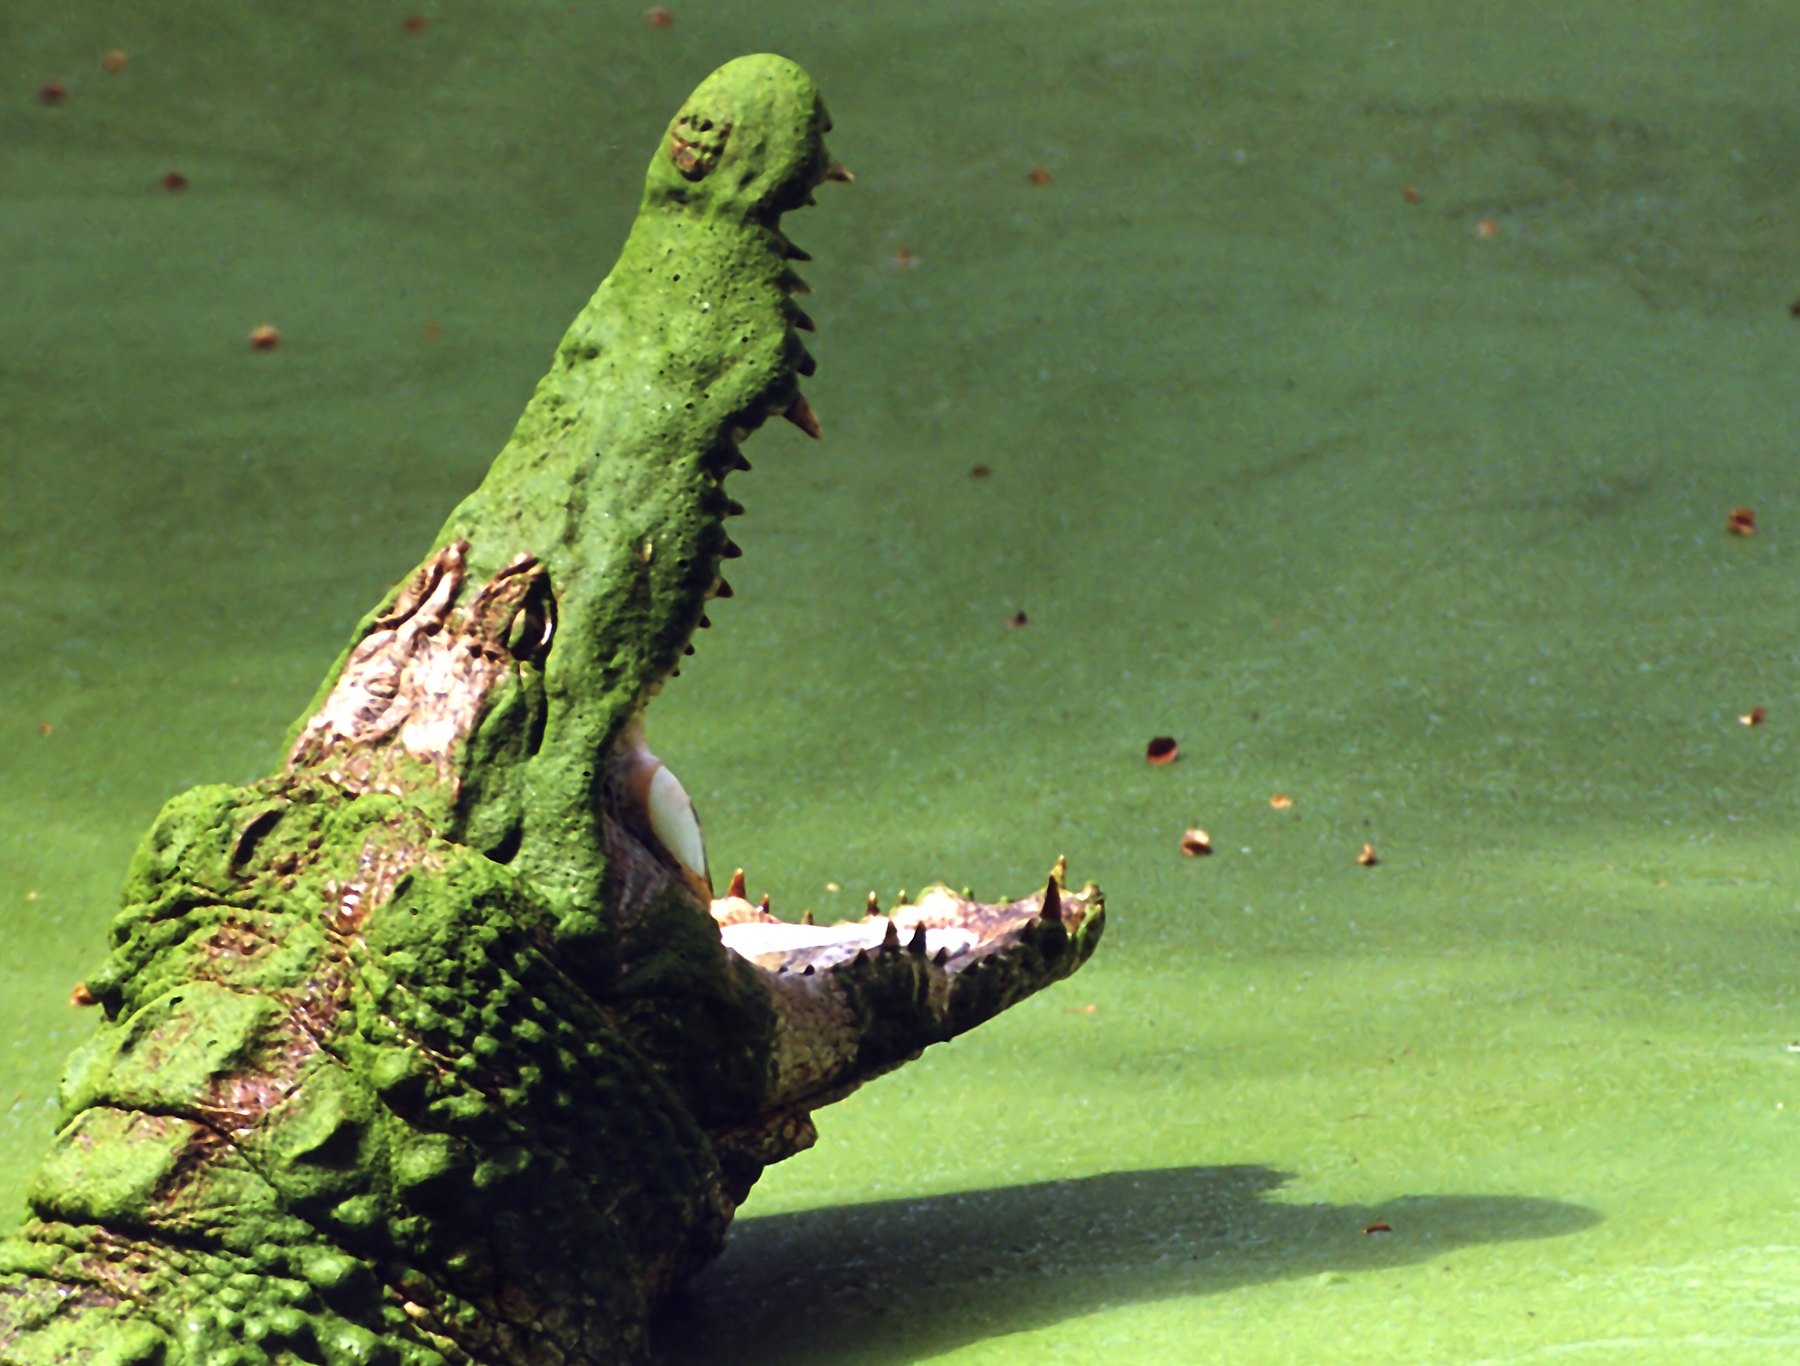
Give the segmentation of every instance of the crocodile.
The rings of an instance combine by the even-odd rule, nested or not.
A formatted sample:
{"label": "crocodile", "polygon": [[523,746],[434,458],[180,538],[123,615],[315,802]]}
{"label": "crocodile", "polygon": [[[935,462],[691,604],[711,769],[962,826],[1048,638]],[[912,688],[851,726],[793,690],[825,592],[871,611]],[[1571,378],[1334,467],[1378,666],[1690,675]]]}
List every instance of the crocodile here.
{"label": "crocodile", "polygon": [[801,67],[766,53],[729,62],[697,87],[660,140],[623,254],[562,340],[509,441],[418,566],[363,619],[291,733],[279,771],[246,786],[202,785],[168,802],[130,862],[106,958],[74,992],[102,1017],[61,1081],[62,1125],[28,1189],[26,1223],[0,1245],[0,1363],[10,1366],[588,1366],[646,1362],[655,1305],[722,1249],[730,1221],[764,1168],[814,1143],[813,1111],[1073,972],[1094,952],[1105,920],[1100,891],[1066,887],[1061,859],[1040,892],[992,905],[942,886],[833,926],[783,920],[748,898],[741,870],[718,896],[693,803],[646,741],[645,711],[731,590],[720,569],[739,554],[724,524],[744,509],[724,491],[747,436],[776,415],[821,435],[798,381],[814,372],[794,263],[808,259],[780,226],[826,180],[851,178],[826,153],[826,106]]}

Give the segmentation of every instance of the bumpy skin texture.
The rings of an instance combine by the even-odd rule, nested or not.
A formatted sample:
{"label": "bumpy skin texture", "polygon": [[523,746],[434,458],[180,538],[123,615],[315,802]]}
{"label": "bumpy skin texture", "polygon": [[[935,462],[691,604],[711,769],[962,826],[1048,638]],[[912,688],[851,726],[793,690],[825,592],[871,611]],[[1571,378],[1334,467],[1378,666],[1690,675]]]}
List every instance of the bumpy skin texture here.
{"label": "bumpy skin texture", "polygon": [[729,63],[690,97],[653,159],[640,213],[618,264],[576,322],[486,482],[455,511],[419,570],[364,621],[294,733],[282,771],[249,787],[199,787],[167,805],[131,864],[109,956],[76,993],[106,1016],[63,1082],[64,1126],[29,1191],[30,1221],[0,1248],[0,1363],[195,1366],[542,1366],[643,1361],[649,1312],[660,1295],[719,1250],[730,1218],[765,1165],[811,1144],[811,1111],[1074,970],[1095,948],[1104,916],[1097,891],[1063,892],[1060,866],[1041,895],[988,907],[935,887],[913,904],[834,928],[786,924],[744,899],[741,877],[715,899],[686,795],[643,745],[642,713],[725,586],[727,473],[746,467],[737,444],[774,413],[819,431],[796,378],[811,371],[781,217],[835,171],[822,143],[829,121],[811,80],[789,61],[762,55]]}

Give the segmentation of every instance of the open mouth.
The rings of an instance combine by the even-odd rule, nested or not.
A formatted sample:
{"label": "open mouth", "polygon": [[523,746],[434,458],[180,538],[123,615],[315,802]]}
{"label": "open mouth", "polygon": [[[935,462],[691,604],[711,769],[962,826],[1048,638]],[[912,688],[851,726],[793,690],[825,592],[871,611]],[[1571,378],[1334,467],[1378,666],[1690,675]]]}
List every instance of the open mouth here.
{"label": "open mouth", "polygon": [[1028,947],[1035,956],[1055,961],[1069,937],[1086,926],[1095,937],[1104,914],[1102,896],[1092,883],[1073,893],[1065,887],[1066,861],[1058,857],[1042,891],[1018,900],[985,904],[937,883],[884,911],[871,891],[864,916],[827,925],[783,920],[771,912],[768,896],[752,902],[742,868],[734,872],[723,895],[715,894],[697,810],[674,772],[647,747],[641,714],[625,731],[614,750],[607,789],[608,848],[620,904],[653,904],[678,885],[696,910],[704,906],[717,926],[724,947],[768,975],[813,976],[863,964],[873,955],[907,954],[947,983],[976,964]]}

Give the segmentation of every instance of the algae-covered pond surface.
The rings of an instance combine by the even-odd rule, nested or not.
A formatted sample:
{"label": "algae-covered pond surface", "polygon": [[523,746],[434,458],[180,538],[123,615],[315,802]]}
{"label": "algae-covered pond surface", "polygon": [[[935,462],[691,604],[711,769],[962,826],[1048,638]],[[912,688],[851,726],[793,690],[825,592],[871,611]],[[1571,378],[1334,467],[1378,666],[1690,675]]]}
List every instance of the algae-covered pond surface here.
{"label": "algae-covered pond surface", "polygon": [[[258,775],[359,614],[408,566],[500,445],[566,324],[613,260],[663,122],[706,71],[740,51],[783,51],[819,78],[856,180],[790,224],[813,258],[822,443],[771,427],[751,443],[735,598],[651,716],[652,737],[701,805],[715,868],[742,865],[779,912],[824,916],[935,878],[1022,895],[1059,852],[1109,894],[1107,942],[1078,977],[820,1115],[821,1144],[763,1178],[726,1252],[664,1326],[668,1362],[1787,1362],[1800,1346],[1800,812],[1799,489],[1792,471],[1800,147],[1793,8],[1774,3],[682,5],[657,29],[633,5],[548,3],[405,7],[10,2],[0,16],[0,1206],[10,1221],[53,1124],[60,1061],[92,1025],[65,1000],[101,947],[126,857],[162,800],[190,784]],[[1155,734],[1180,739],[1178,763],[1143,762]],[[1183,858],[1183,829],[1209,830],[1214,856]],[[1755,510],[1756,536],[1725,534],[1735,506]]]}

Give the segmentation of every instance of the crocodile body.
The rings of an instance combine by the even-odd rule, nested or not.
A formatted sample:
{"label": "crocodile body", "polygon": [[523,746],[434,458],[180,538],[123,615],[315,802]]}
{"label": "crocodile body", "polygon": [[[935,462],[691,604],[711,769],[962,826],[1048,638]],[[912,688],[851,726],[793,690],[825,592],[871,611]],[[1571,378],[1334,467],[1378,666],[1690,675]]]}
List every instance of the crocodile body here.
{"label": "crocodile body", "polygon": [[644,742],[644,711],[727,586],[726,476],[746,466],[739,443],[772,415],[819,434],[798,382],[813,371],[783,217],[838,171],[825,154],[826,111],[810,79],[791,62],[764,55],[728,63],[688,99],[652,160],[641,210],[618,263],[573,325],[486,481],[454,512],[420,567],[363,621],[293,733],[281,771],[251,785],[198,787],[166,806],[131,863],[107,958],[76,992],[105,1016],[63,1081],[64,1124],[30,1188],[28,1223],[0,1247],[0,1362],[8,1366],[553,1366],[642,1362],[656,1300],[720,1250],[731,1217],[764,1167],[812,1143],[811,1111],[1075,970],[1095,948],[1104,918],[1098,892],[1046,888],[1010,905],[982,905],[935,887],[911,904],[831,928],[783,922],[745,899],[741,876],[717,897],[687,795]]}

